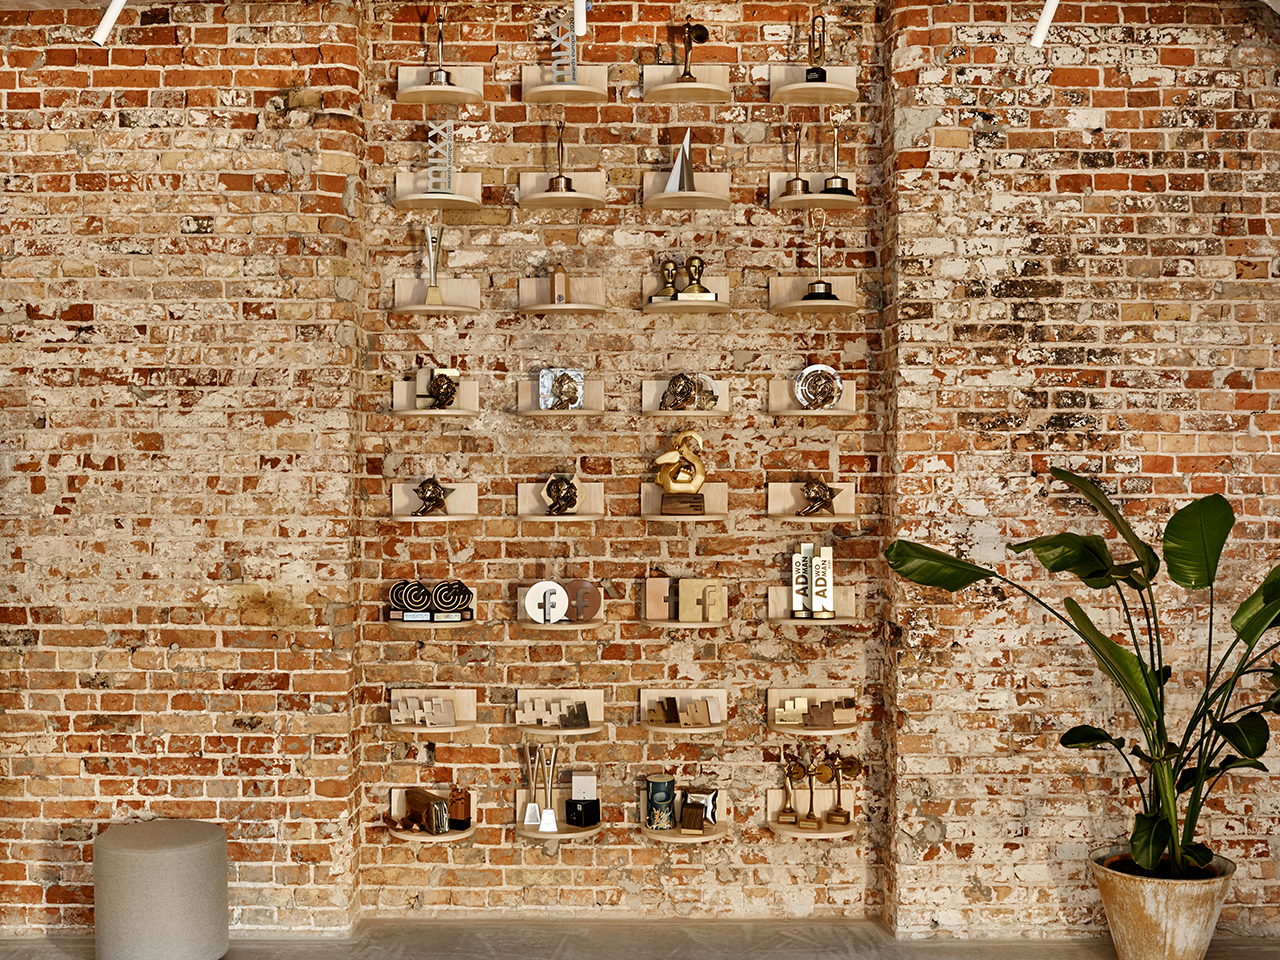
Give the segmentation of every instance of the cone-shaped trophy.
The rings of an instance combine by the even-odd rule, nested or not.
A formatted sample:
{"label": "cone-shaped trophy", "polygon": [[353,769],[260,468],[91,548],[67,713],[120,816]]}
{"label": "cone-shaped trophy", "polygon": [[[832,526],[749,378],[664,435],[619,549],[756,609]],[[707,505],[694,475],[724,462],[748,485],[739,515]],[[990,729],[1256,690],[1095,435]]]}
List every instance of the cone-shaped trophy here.
{"label": "cone-shaped trophy", "polygon": [[665,188],[664,192],[692,192],[696,190],[690,154],[691,130],[687,130],[686,135],[675,157],[673,167]]}

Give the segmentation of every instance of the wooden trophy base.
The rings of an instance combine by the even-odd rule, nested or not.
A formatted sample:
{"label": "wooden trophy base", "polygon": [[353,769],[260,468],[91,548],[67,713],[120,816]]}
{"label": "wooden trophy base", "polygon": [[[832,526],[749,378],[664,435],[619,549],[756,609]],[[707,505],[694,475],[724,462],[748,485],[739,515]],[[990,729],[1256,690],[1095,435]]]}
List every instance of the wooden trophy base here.
{"label": "wooden trophy base", "polygon": [[833,809],[827,812],[825,819],[827,823],[847,826],[851,821],[851,813],[842,809]]}
{"label": "wooden trophy base", "polygon": [[660,510],[663,515],[682,516],[699,516],[705,514],[705,503],[703,494],[678,493],[663,493]]}
{"label": "wooden trophy base", "polygon": [[784,811],[780,812],[777,818],[777,823],[792,825],[796,824],[798,820],[798,814],[793,810],[791,811]]}

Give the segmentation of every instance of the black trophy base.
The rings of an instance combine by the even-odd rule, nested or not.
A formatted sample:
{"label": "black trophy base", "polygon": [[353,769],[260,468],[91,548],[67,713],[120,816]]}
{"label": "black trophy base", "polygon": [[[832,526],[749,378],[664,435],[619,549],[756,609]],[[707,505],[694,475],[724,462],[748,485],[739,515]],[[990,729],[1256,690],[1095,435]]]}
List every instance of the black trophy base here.
{"label": "black trophy base", "polygon": [[464,831],[470,829],[472,822],[471,818],[461,819],[450,818],[448,821],[450,831]]}
{"label": "black trophy base", "polygon": [[577,827],[592,827],[600,823],[600,807],[598,799],[567,799],[565,803],[565,818],[567,825]]}
{"label": "black trophy base", "polygon": [[840,299],[834,293],[830,283],[823,281],[816,281],[808,284],[808,291],[802,298],[803,301],[832,301]]}
{"label": "black trophy base", "polygon": [[829,195],[838,195],[852,197],[856,196],[853,190],[849,188],[849,183],[848,179],[842,176],[837,175],[826,179],[824,182],[824,187],[821,193]]}
{"label": "black trophy base", "polygon": [[679,493],[664,493],[661,502],[661,511],[662,515],[683,516],[693,516],[705,514],[705,499],[703,494]]}
{"label": "black trophy base", "polygon": [[827,79],[827,74],[825,69],[820,67],[811,67],[806,70],[805,78],[805,82],[810,83],[825,83]]}

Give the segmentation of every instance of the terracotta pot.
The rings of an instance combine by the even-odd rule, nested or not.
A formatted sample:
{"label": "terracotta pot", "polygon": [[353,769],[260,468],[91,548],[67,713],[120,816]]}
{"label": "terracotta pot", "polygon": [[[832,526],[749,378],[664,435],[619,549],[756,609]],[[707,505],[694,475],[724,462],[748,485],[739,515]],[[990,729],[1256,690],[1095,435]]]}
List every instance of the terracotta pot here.
{"label": "terracotta pot", "polygon": [[1219,876],[1201,880],[1156,879],[1134,876],[1110,869],[1104,864],[1108,859],[1130,854],[1130,847],[1125,845],[1096,849],[1090,853],[1090,863],[1109,923],[1118,960],[1203,960],[1206,953],[1236,866],[1226,858],[1214,856],[1212,864]]}

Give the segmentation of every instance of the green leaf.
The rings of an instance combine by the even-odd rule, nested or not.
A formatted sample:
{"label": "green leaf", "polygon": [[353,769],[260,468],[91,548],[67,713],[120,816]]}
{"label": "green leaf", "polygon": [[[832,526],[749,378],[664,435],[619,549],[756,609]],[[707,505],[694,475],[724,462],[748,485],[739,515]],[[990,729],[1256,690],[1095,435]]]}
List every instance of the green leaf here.
{"label": "green leaf", "polygon": [[1099,513],[1109,520],[1128,544],[1142,565],[1144,576],[1142,583],[1148,582],[1154,578],[1159,569],[1159,560],[1154,550],[1138,537],[1118,509],[1095,484],[1085,477],[1057,468],[1051,468],[1050,472],[1051,476],[1071,486],[1092,503]]}
{"label": "green leaf", "polygon": [[1078,631],[1094,655],[1100,669],[1118,685],[1135,712],[1149,724],[1156,722],[1157,712],[1153,697],[1152,685],[1154,678],[1140,659],[1127,649],[1114,642],[1100,632],[1075,600],[1071,598],[1065,598],[1063,605]]}
{"label": "green leaf", "polygon": [[1275,689],[1280,690],[1280,663],[1273,661],[1271,665],[1271,671],[1269,676],[1264,679]]}
{"label": "green leaf", "polygon": [[1140,813],[1135,816],[1135,823],[1131,838],[1131,850],[1135,861],[1140,866],[1148,870],[1154,870],[1170,841],[1172,834],[1168,821],[1158,816]]}
{"label": "green leaf", "polygon": [[1212,850],[1207,845],[1202,842],[1194,842],[1183,847],[1183,852],[1192,863],[1199,867],[1207,866],[1212,860],[1214,855]]}
{"label": "green leaf", "polygon": [[1149,767],[1153,763],[1152,759],[1136,740],[1130,748],[1130,753]]}
{"label": "green leaf", "polygon": [[1112,736],[1102,729],[1089,725],[1078,725],[1065,732],[1060,738],[1060,745],[1067,748],[1076,749],[1088,749],[1097,748],[1109,745],[1118,749],[1123,749],[1125,742],[1123,738]]}
{"label": "green leaf", "polygon": [[1238,638],[1245,644],[1247,651],[1251,651],[1262,634],[1273,625],[1280,616],[1280,565],[1272,569],[1257,590],[1241,603],[1232,618],[1231,625]]}
{"label": "green leaf", "polygon": [[910,581],[921,585],[937,587],[954,592],[981,580],[995,576],[995,572],[921,544],[903,540],[895,540],[885,551],[885,556],[891,568],[901,576]]}
{"label": "green leaf", "polygon": [[1235,520],[1234,513],[1228,501],[1217,493],[1196,500],[1179,510],[1170,519],[1164,531],[1163,552],[1167,572],[1173,581],[1184,588],[1191,590],[1208,588],[1215,579],[1223,548],[1232,530]]}
{"label": "green leaf", "polygon": [[1213,729],[1244,757],[1255,760],[1266,752],[1269,736],[1269,725],[1260,712],[1255,711],[1246,714],[1238,721],[1227,722],[1217,721],[1212,723]]}
{"label": "green leaf", "polygon": [[1259,707],[1259,709],[1265,712],[1280,713],[1280,690],[1275,690]]}
{"label": "green leaf", "polygon": [[1083,536],[1073,533],[1065,532],[1007,545],[1016,554],[1030,549],[1042,565],[1050,572],[1069,572],[1096,589],[1110,586],[1113,582],[1112,571],[1115,565],[1103,538],[1098,536]]}
{"label": "green leaf", "polygon": [[1268,772],[1268,768],[1261,761],[1254,759],[1248,759],[1227,755],[1217,767],[1217,772],[1224,773],[1233,769],[1251,769],[1263,772]]}
{"label": "green leaf", "polygon": [[[1175,789],[1177,794],[1181,794],[1189,790],[1201,781],[1200,774],[1198,766],[1190,766],[1183,769],[1178,776]],[[1205,778],[1210,779],[1216,775],[1218,767],[1210,766],[1206,771]]]}

